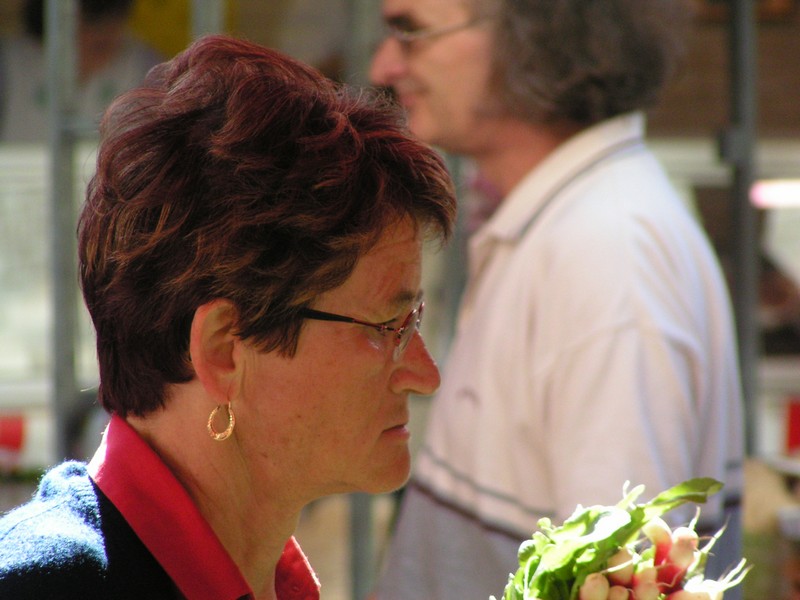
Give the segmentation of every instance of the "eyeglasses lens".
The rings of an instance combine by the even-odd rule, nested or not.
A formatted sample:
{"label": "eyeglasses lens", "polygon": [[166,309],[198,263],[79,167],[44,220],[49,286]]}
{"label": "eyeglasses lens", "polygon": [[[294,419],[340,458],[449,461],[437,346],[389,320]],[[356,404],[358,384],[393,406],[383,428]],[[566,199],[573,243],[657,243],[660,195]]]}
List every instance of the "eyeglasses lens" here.
{"label": "eyeglasses lens", "polygon": [[424,304],[420,304],[419,307],[412,311],[407,317],[400,330],[394,352],[394,359],[396,360],[400,358],[409,344],[415,333],[420,330]]}

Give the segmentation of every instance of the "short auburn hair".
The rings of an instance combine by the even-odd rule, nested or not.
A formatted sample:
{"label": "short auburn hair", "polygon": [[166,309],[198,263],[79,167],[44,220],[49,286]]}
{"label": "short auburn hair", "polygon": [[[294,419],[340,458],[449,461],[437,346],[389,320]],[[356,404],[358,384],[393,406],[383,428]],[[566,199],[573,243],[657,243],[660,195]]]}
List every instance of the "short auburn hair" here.
{"label": "short auburn hair", "polygon": [[231,301],[238,310],[237,334],[263,350],[294,354],[303,322],[297,314],[320,294],[341,285],[389,226],[409,217],[426,239],[446,240],[452,229],[456,205],[452,183],[440,155],[408,135],[400,112],[385,100],[330,81],[315,70],[273,50],[225,36],[201,38],[175,58],[154,68],[140,87],[118,97],[103,117],[96,173],[89,184],[78,227],[81,288],[96,331],[101,403],[110,412],[143,416],[165,405],[167,384],[189,382],[195,375],[188,359],[189,331],[196,308],[217,297]]}

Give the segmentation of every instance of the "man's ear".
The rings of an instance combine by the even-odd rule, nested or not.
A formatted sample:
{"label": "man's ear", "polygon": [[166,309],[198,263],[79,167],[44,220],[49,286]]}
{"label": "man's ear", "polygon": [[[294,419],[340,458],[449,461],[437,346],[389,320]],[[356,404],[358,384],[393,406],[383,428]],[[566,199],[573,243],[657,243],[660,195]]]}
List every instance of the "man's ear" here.
{"label": "man's ear", "polygon": [[219,403],[230,402],[230,393],[236,377],[239,339],[234,333],[236,329],[237,310],[229,300],[217,299],[202,305],[196,309],[191,325],[189,349],[193,368],[198,378],[207,391],[216,398]]}

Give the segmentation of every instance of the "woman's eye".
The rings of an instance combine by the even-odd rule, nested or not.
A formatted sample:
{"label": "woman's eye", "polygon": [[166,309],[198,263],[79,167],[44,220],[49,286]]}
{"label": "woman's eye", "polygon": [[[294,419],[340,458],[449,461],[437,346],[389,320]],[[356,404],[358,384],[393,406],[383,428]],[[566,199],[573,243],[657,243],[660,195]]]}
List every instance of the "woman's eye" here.
{"label": "woman's eye", "polygon": [[380,339],[381,341],[388,335],[388,330],[384,329],[380,329],[377,327],[368,327],[368,335],[371,339],[378,340]]}
{"label": "woman's eye", "polygon": [[397,31],[405,35],[414,35],[422,29],[417,26],[403,26],[397,28]]}

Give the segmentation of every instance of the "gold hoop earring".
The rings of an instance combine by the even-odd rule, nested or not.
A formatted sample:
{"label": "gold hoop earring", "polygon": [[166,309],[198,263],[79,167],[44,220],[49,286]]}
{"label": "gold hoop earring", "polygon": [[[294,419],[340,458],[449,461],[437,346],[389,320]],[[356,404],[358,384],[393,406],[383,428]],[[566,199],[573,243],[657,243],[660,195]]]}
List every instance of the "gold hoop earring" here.
{"label": "gold hoop earring", "polygon": [[[219,405],[212,410],[207,423],[207,428],[210,435],[215,441],[225,441],[232,433],[235,426],[235,418],[230,401],[228,404]],[[228,424],[225,430],[221,432],[217,432],[214,427],[214,419],[221,408],[225,408],[227,410],[228,418]]]}

